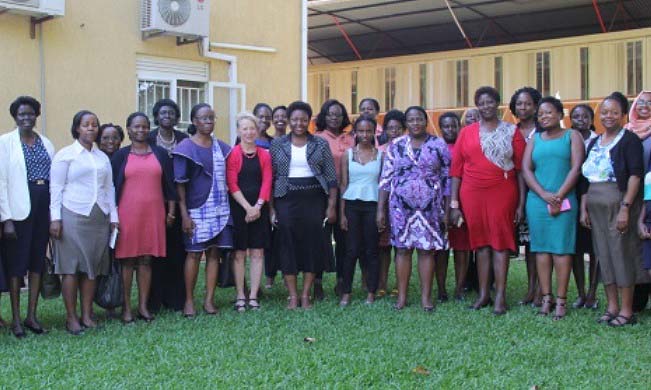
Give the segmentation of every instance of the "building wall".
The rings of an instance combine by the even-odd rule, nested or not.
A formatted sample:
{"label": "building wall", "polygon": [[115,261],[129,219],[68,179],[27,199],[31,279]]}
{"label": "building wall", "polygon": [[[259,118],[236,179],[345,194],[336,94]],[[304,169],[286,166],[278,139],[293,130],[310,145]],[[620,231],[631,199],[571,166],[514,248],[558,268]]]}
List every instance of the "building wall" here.
{"label": "building wall", "polygon": [[[427,109],[441,109],[458,107],[456,100],[456,63],[460,60],[468,60],[468,101],[471,106],[474,92],[480,85],[495,85],[495,57],[502,56],[503,100],[509,99],[513,91],[525,85],[536,86],[536,53],[546,51],[550,52],[550,95],[558,93],[563,100],[581,100],[581,78],[580,47],[589,47],[589,99],[599,99],[616,90],[626,92],[627,69],[626,64],[626,42],[641,41],[643,48],[643,89],[651,89],[651,28],[516,44],[406,56],[310,66],[308,71],[309,101],[315,106],[321,106],[322,100],[318,81],[319,75],[330,74],[330,96],[350,105],[351,85],[344,73],[358,72],[358,101],[367,96],[378,98],[383,112],[393,107],[385,107],[384,70],[388,67],[396,68],[396,94],[394,107],[403,108],[420,102],[419,65],[425,63],[427,71]],[[333,80],[332,74],[339,75]]]}
{"label": "building wall", "polygon": [[[46,106],[40,125],[46,122],[46,132],[58,148],[70,142],[69,130],[72,117],[78,109],[89,109],[97,113],[102,122],[123,123],[127,115],[137,108],[137,85],[136,58],[142,55],[198,61],[210,64],[210,81],[228,81],[227,63],[202,57],[197,43],[178,46],[174,37],[163,36],[142,40],[140,30],[140,0],[67,0],[65,16],[42,23],[42,43],[44,74],[44,94],[41,93],[41,73],[38,38],[33,40],[29,37],[29,18],[5,13],[0,16],[0,46],[4,55],[0,58],[0,86],[0,130],[7,131],[15,126],[8,112],[9,103],[18,95],[33,95]],[[211,0],[210,41],[272,47],[278,50],[274,54],[236,50],[212,49],[238,57],[238,82],[246,85],[246,102],[249,110],[258,100],[273,104],[285,104],[300,97],[300,54],[301,0]],[[230,130],[223,128],[216,129],[217,136],[227,139]]]}

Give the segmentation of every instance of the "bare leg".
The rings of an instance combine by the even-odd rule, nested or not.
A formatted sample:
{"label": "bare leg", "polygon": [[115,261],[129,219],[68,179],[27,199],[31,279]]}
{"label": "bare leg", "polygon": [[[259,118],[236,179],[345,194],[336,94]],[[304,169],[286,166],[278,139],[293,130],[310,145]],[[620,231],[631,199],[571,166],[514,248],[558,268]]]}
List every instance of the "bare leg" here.
{"label": "bare leg", "polygon": [[93,328],[97,326],[96,322],[92,318],[92,310],[93,300],[95,295],[96,285],[96,280],[92,280],[88,278],[86,274],[80,274],[80,287],[82,303],[81,312],[81,323],[85,326],[89,328]]}
{"label": "bare leg", "polygon": [[289,299],[287,309],[292,310],[296,309],[298,306],[297,282],[297,275],[291,275],[285,274],[284,276],[285,284],[288,290],[289,295]]}
{"label": "bare leg", "polygon": [[186,298],[183,311],[183,315],[188,316],[192,316],[196,315],[196,311],[194,307],[194,291],[196,284],[200,260],[202,253],[198,252],[188,252],[186,258],[184,268],[185,287],[186,293]]}
{"label": "bare leg", "polygon": [[552,256],[548,253],[536,253],[537,274],[539,279],[539,283],[543,297],[542,305],[539,314],[546,315],[550,313],[552,301],[550,296],[551,294],[551,284],[552,262]]}
{"label": "bare leg", "polygon": [[482,247],[477,250],[475,257],[477,266],[477,270],[479,282],[479,294],[477,300],[471,307],[471,308],[476,310],[486,306],[490,303],[490,295],[489,290],[491,263],[491,251],[490,247]]}
{"label": "bare leg", "polygon": [[247,299],[244,290],[245,266],[246,255],[246,251],[240,250],[235,251],[233,267],[235,283],[236,287],[236,299],[241,300]]}
{"label": "bare leg", "polygon": [[409,282],[412,266],[412,257],[413,249],[397,249],[396,258],[396,273],[398,288],[398,294],[397,301],[394,307],[397,309],[402,309],[407,303],[407,298]]}
{"label": "bare leg", "polygon": [[596,308],[597,304],[596,298],[596,294],[598,283],[598,275],[599,271],[597,258],[593,254],[589,254],[589,285],[585,305],[586,308]]}
{"label": "bare leg", "polygon": [[66,328],[71,332],[78,332],[82,330],[76,310],[78,287],[78,276],[73,274],[74,275],[62,275],[62,295],[66,312]]}
{"label": "bare leg", "polygon": [[387,287],[389,269],[391,260],[391,247],[379,247],[379,259],[380,267],[379,272],[378,295],[385,295],[380,293],[382,291],[386,293],[388,286]]}
{"label": "bare leg", "polygon": [[[206,252],[206,269],[205,274],[206,288],[206,295],[204,301],[204,310],[209,314],[216,314],[217,310],[214,301],[214,294],[216,286],[219,263],[219,250],[216,248],[209,248]],[[225,258],[224,261],[232,261],[228,258]]]}
{"label": "bare leg", "polygon": [[455,249],[454,254],[455,276],[455,299],[459,300],[464,298],[464,287],[466,283],[466,277],[468,270],[468,251],[456,251]]}
{"label": "bare leg", "polygon": [[573,263],[573,256],[567,255],[562,256],[553,256],[554,263],[554,267],[556,271],[557,285],[557,293],[556,310],[554,318],[556,320],[563,318],[566,313],[566,301],[569,281]]}
{"label": "bare leg", "polygon": [[519,303],[524,305],[529,304],[534,302],[537,288],[538,288],[537,265],[537,261],[536,254],[530,253],[528,244],[525,248],[525,258],[527,273],[528,286],[527,293],[523,300]]}
{"label": "bare leg", "polygon": [[310,302],[310,292],[313,285],[315,281],[315,273],[307,272],[303,272],[303,288],[301,298],[301,305],[303,309],[310,309],[312,306]]}
{"label": "bare leg", "polygon": [[31,326],[37,329],[42,329],[42,327],[38,321],[36,313],[40,290],[41,284],[41,274],[32,272],[29,272],[29,288],[28,305],[28,309],[27,316],[25,322]]}
{"label": "bare leg", "polygon": [[438,291],[437,298],[440,302],[444,302],[448,300],[448,295],[446,289],[446,285],[447,273],[449,261],[449,250],[441,250],[435,252],[435,269],[437,285]]}
{"label": "bare leg", "polygon": [[633,314],[633,305],[634,287],[627,287],[625,288],[619,288],[619,292],[621,296],[621,305],[619,315],[627,317],[631,317]]}
{"label": "bare leg", "polygon": [[131,305],[131,294],[132,288],[133,274],[134,270],[132,266],[124,263],[121,269],[122,273],[123,289],[123,301],[124,299],[122,310],[122,321],[125,323],[129,323],[133,321],[133,317]]}
{"label": "bare leg", "polygon": [[251,282],[249,298],[251,300],[257,300],[263,271],[264,263],[264,249],[250,249],[250,274]]}
{"label": "bare leg", "polygon": [[605,289],[607,301],[607,311],[615,316],[619,313],[618,292],[617,286],[613,283],[605,286]]}
{"label": "bare leg", "polygon": [[[431,311],[434,306],[431,298],[433,277],[434,275],[435,261],[434,259],[435,255],[434,251],[417,250],[418,260],[418,266],[421,288],[421,306],[426,311]],[[440,290],[439,295],[440,297]]]}
{"label": "bare leg", "polygon": [[10,297],[12,313],[12,332],[18,337],[24,337],[24,330],[21,323],[20,304],[20,289],[21,281],[19,277],[10,277]]}
{"label": "bare leg", "polygon": [[137,275],[138,293],[139,299],[139,308],[138,308],[140,316],[147,320],[153,319],[153,317],[148,310],[147,303],[149,299],[149,295],[151,286],[152,273],[152,269],[150,264],[144,264],[138,266]]}
{"label": "bare leg", "polygon": [[507,279],[509,264],[509,255],[508,251],[493,251],[493,266],[496,292],[494,310],[494,314],[500,315],[505,313],[507,309],[506,302],[506,291]]}

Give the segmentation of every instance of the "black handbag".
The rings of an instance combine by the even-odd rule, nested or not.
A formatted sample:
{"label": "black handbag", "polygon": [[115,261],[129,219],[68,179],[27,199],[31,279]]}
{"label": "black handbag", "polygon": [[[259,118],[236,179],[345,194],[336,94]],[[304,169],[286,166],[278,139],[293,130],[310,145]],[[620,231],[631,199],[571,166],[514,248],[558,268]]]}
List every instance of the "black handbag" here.
{"label": "black handbag", "polygon": [[235,286],[233,268],[233,261],[234,251],[227,251],[223,251],[223,255],[220,259],[220,263],[218,268],[217,283],[218,288],[230,288]]}
{"label": "black handbag", "polygon": [[59,276],[55,274],[54,268],[55,269],[53,260],[54,254],[52,243],[49,240],[47,253],[44,260],[45,264],[45,269],[41,277],[41,284],[40,293],[43,299],[53,299],[59,297],[61,293],[61,281]]}
{"label": "black handbag", "polygon": [[114,259],[111,253],[111,267],[108,275],[99,276],[97,280],[97,286],[95,294],[94,301],[97,305],[105,309],[114,309],[123,306],[123,286],[120,263]]}

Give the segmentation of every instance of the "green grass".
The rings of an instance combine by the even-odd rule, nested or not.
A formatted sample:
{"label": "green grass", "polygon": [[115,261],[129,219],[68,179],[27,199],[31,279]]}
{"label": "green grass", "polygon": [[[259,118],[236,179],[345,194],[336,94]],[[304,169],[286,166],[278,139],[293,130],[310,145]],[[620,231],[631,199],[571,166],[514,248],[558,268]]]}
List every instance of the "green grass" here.
{"label": "green grass", "polygon": [[[362,303],[363,295],[357,290],[351,307],[340,309],[332,293],[333,275],[326,277],[327,299],[308,311],[285,311],[286,294],[280,282],[262,299],[263,311],[238,314],[231,309],[233,289],[217,290],[217,300],[222,312],[216,317],[202,315],[190,320],[169,312],[160,313],[153,323],[124,326],[117,320],[102,321],[102,328],[76,338],[64,332],[64,310],[60,299],[41,302],[40,319],[51,332],[44,336],[29,335],[26,340],[16,340],[7,330],[0,333],[0,388],[233,388],[237,386],[271,388],[512,388],[528,389],[536,385],[542,388],[649,388],[651,367],[651,319],[648,311],[639,317],[640,325],[615,330],[595,323],[598,311],[570,309],[565,320],[558,322],[535,315],[534,309],[516,305],[526,290],[524,262],[513,261],[509,277],[508,299],[511,309],[506,316],[495,317],[488,308],[474,313],[465,308],[475,296],[470,294],[467,302],[439,304],[433,313],[424,313],[419,307],[417,279],[412,275],[409,306],[400,313],[390,309],[394,299],[384,298],[369,307]],[[2,298],[2,315],[5,320],[9,318],[8,296]],[[451,266],[448,289],[451,293],[453,271]],[[569,303],[577,296],[572,284]],[[419,365],[429,373],[413,372]],[[316,338],[314,343],[304,342],[305,337]],[[197,303],[204,296],[198,289]],[[600,313],[605,299],[600,295]]]}

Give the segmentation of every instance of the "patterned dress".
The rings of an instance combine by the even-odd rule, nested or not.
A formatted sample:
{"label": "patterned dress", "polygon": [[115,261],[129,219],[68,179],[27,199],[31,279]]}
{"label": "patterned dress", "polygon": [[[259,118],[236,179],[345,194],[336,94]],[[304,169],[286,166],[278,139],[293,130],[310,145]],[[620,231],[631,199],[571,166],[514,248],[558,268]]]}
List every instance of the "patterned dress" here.
{"label": "patterned dress", "polygon": [[449,196],[449,182],[448,175],[451,159],[446,143],[440,138],[428,135],[421,148],[412,148],[412,139],[408,134],[397,139],[388,147],[380,181],[380,189],[389,192],[389,217],[391,228],[391,244],[398,248],[413,248],[427,250],[441,250],[447,248],[447,239],[442,228],[444,212],[444,197]]}

